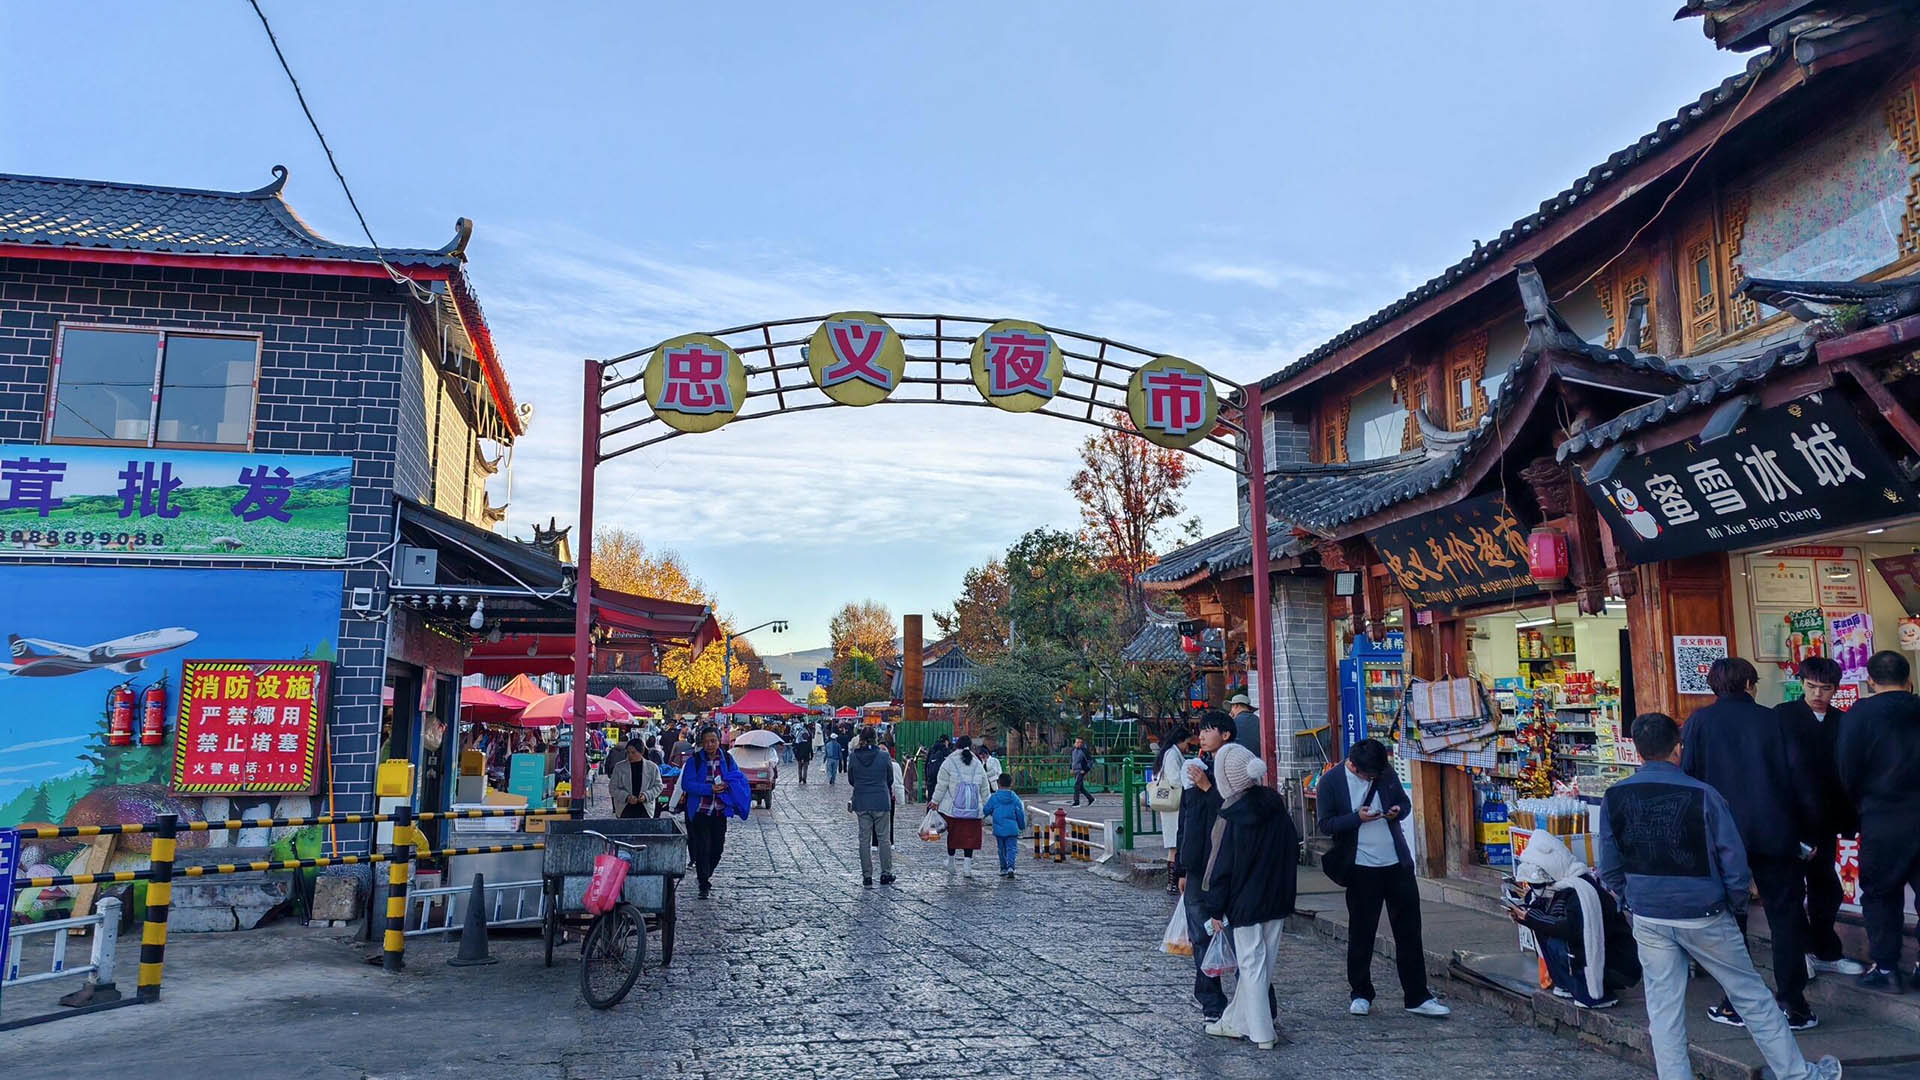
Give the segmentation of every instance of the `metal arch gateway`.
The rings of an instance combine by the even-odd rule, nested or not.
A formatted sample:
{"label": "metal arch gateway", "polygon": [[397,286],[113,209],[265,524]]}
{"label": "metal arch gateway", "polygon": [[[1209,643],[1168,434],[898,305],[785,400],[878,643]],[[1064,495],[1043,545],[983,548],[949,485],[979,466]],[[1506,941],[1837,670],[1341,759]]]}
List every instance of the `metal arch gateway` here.
{"label": "metal arch gateway", "polygon": [[[1239,386],[1185,360],[1101,337],[1017,320],[955,315],[851,311],[750,324],[707,333],[682,335],[618,357],[585,362],[575,625],[573,777],[585,777],[586,695],[591,662],[592,532],[597,466],[652,445],[745,421],[833,407],[918,404],[997,408],[1132,433],[1234,473],[1248,483],[1248,492],[1265,492],[1265,452],[1257,386]],[[1252,653],[1258,679],[1263,748],[1278,748],[1269,576],[1253,573]],[[1253,564],[1258,569],[1270,563],[1267,514],[1249,515]],[[1130,416],[1131,430],[1106,419],[1113,412]],[[1267,783],[1278,784],[1278,770],[1267,770]]]}

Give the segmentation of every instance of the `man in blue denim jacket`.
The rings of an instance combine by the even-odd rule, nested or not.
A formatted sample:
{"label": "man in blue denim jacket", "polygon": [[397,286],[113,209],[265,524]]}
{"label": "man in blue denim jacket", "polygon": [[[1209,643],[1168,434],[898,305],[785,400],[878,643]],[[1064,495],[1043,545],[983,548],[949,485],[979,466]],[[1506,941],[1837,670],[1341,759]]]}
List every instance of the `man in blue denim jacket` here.
{"label": "man in blue denim jacket", "polygon": [[1601,823],[1601,879],[1631,913],[1636,943],[1643,968],[1652,1047],[1659,1080],[1692,1080],[1684,1015],[1689,955],[1721,985],[1778,1080],[1834,1080],[1841,1075],[1841,1064],[1830,1055],[1810,1065],[1798,1047],[1785,1014],[1753,965],[1735,915],[1744,913],[1752,879],[1743,842],[1726,801],[1715,789],[1680,770],[1682,747],[1679,726],[1666,714],[1646,713],[1634,720],[1631,736],[1645,764],[1635,774],[1612,785],[1604,796]]}

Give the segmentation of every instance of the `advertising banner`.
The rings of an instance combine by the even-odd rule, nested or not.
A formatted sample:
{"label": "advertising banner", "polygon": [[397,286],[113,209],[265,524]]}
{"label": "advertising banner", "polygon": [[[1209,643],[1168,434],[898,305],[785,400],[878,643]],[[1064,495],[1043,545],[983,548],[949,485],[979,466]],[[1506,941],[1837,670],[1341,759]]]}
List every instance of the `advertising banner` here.
{"label": "advertising banner", "polygon": [[1527,539],[1502,496],[1495,494],[1470,500],[1368,533],[1368,537],[1414,607],[1444,606],[1538,594],[1540,590],[1530,575]]}
{"label": "advertising banner", "polygon": [[345,558],[352,477],[352,458],[60,445],[0,445],[0,550],[49,555],[131,554],[245,558],[277,557]]}

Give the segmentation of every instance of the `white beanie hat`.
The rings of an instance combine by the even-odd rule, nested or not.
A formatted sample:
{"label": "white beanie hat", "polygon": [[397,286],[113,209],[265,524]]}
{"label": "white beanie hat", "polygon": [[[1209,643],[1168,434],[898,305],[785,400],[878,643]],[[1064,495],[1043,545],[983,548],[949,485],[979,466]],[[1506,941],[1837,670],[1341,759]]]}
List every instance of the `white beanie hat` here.
{"label": "white beanie hat", "polygon": [[1214,771],[1223,801],[1230,802],[1250,788],[1260,783],[1265,773],[1264,762],[1244,746],[1237,743],[1229,743],[1216,751]]}

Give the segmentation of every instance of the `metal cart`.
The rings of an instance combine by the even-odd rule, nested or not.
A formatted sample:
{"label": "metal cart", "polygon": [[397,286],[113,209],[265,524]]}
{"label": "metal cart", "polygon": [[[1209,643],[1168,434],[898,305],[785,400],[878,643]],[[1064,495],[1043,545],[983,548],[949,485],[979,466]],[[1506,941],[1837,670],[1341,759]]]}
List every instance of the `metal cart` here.
{"label": "metal cart", "polygon": [[556,820],[548,821],[542,871],[546,901],[544,925],[545,965],[552,966],[554,949],[569,922],[580,930],[591,920],[584,907],[584,897],[591,878],[594,859],[609,850],[604,840],[580,834],[590,830],[613,838],[646,845],[646,849],[634,856],[625,885],[624,900],[643,912],[660,933],[663,965],[670,964],[673,955],[677,886],[687,870],[689,855],[685,827],[678,817],[659,818]]}

